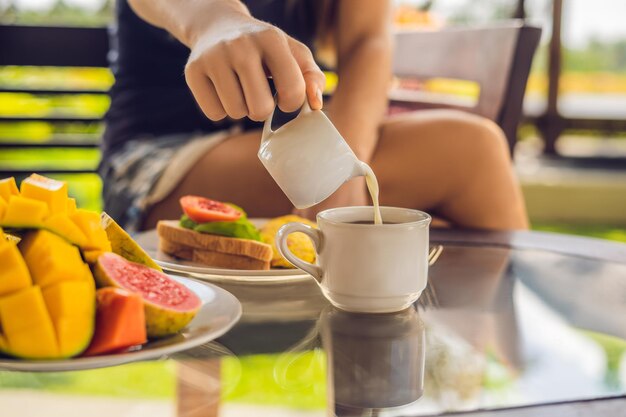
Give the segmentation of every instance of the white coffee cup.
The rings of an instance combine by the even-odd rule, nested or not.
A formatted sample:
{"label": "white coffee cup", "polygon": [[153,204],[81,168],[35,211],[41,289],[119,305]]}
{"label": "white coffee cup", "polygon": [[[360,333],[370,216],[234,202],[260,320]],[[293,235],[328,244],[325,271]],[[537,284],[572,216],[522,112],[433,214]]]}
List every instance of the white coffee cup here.
{"label": "white coffee cup", "polygon": [[[318,229],[299,223],[289,223],[280,228],[276,236],[277,247],[280,253],[295,266],[312,275],[319,283],[323,293],[332,304],[345,311],[376,313],[393,312],[405,309],[418,299],[427,283],[430,215],[423,212],[404,208],[380,207],[384,225],[357,224],[353,222],[371,221],[373,217],[373,206],[328,209],[317,215]],[[303,232],[311,238],[316,248],[317,256],[317,265],[299,259],[287,247],[287,236],[295,232]]]}

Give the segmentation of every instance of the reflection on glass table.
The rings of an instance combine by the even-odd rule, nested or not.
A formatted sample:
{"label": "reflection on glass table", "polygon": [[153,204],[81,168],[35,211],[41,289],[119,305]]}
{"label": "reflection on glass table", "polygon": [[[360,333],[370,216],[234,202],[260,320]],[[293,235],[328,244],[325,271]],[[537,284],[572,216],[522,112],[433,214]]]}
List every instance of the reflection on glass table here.
{"label": "reflection on glass table", "polygon": [[458,411],[484,410],[626,395],[626,265],[536,250],[481,246],[446,245],[444,252],[430,273],[430,281],[438,300],[438,306],[412,308],[393,315],[358,315],[341,312],[329,306],[313,281],[274,285],[235,284],[224,287],[240,298],[245,312],[239,325],[217,341],[162,360],[91,371],[64,373],[28,373],[0,372],[0,404],[2,417],[63,416],[237,417],[242,416],[423,416]]}

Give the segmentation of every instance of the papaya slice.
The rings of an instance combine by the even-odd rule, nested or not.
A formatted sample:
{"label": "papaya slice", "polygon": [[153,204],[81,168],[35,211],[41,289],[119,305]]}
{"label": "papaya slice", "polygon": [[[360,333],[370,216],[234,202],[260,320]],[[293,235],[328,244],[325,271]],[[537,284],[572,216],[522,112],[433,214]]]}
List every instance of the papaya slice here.
{"label": "papaya slice", "polygon": [[136,345],[142,344],[147,341],[146,326],[142,297],[138,294],[121,288],[107,287],[97,290],[96,297],[97,301],[96,330],[90,345],[84,354],[85,356],[96,355],[118,351]]}

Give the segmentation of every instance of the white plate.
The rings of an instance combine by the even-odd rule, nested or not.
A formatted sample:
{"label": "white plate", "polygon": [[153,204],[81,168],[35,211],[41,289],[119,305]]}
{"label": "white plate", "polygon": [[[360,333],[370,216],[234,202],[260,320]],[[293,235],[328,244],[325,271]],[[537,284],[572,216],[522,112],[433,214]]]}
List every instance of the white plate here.
{"label": "white plate", "polygon": [[[281,283],[300,281],[311,279],[311,276],[299,269],[289,269],[275,268],[268,270],[247,270],[231,269],[207,266],[199,263],[183,260],[173,257],[158,250],[158,236],[155,229],[150,231],[139,233],[133,236],[137,243],[165,270],[170,272],[187,274],[199,279],[208,280],[216,282],[248,282]],[[250,219],[253,224],[258,227],[267,221],[266,219]]]}
{"label": "white plate", "polygon": [[8,358],[0,356],[0,369],[17,371],[40,372],[73,371],[105,367],[143,360],[162,358],[167,355],[193,348],[206,343],[221,336],[234,326],[241,316],[242,311],[241,304],[232,294],[216,286],[191,279],[169,275],[195,292],[202,301],[202,306],[193,320],[178,334],[146,343],[136,350],[122,353],[60,360],[37,361]]}

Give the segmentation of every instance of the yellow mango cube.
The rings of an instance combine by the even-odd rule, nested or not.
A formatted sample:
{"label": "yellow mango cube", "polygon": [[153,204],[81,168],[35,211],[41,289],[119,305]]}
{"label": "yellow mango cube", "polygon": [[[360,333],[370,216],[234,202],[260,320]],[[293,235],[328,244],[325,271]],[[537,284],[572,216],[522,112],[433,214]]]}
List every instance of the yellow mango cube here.
{"label": "yellow mango cube", "polygon": [[75,213],[77,209],[76,200],[73,198],[68,198],[67,201],[67,214],[70,215],[71,215]]}
{"label": "yellow mango cube", "polygon": [[11,196],[15,195],[19,195],[19,193],[14,177],[8,177],[10,178],[0,179],[0,195],[5,201],[9,200]]}
{"label": "yellow mango cube", "polygon": [[73,222],[70,219],[66,214],[58,213],[50,216],[44,220],[43,227],[60,236],[72,243],[82,247],[87,244],[87,238],[80,228]]}
{"label": "yellow mango cube", "polygon": [[3,236],[0,240],[0,297],[4,296],[31,286],[32,282],[30,274],[26,264],[15,243],[6,241]]}
{"label": "yellow mango cube", "polygon": [[55,331],[51,323],[43,323],[12,333],[7,333],[6,337],[8,341],[10,354],[16,354],[23,358],[40,359],[51,359],[59,357],[59,350],[57,344]]}
{"label": "yellow mango cube", "polygon": [[48,206],[50,213],[54,214],[59,213],[67,213],[68,202],[67,183],[63,181],[59,181],[36,174],[33,174],[22,181],[20,190],[23,197],[45,202]]}
{"label": "yellow mango cube", "polygon": [[85,262],[92,265],[96,263],[99,256],[104,253],[104,251],[98,250],[87,250],[82,252]]}
{"label": "yellow mango cube", "polygon": [[59,347],[59,355],[63,357],[73,356],[82,352],[88,345],[93,335],[95,323],[95,288],[93,279],[89,280],[64,282],[43,289],[43,296],[49,313],[52,318]]}
{"label": "yellow mango cube", "polygon": [[0,352],[7,352],[10,350],[9,347],[8,342],[3,334],[0,333]]}
{"label": "yellow mango cube", "polygon": [[97,213],[92,211],[81,209],[77,209],[75,213],[70,218],[83,232],[87,237],[88,243],[81,249],[88,250],[92,250],[111,251],[111,245],[108,239],[106,232],[102,227],[100,221],[100,215]]}
{"label": "yellow mango cube", "polygon": [[38,228],[43,226],[44,219],[48,216],[49,212],[47,204],[43,202],[26,198],[21,196],[11,196],[8,202],[8,205],[2,218],[0,221],[0,225],[4,226],[24,228]]}
{"label": "yellow mango cube", "polygon": [[78,248],[71,246],[61,248],[57,248],[53,253],[49,252],[41,256],[33,258],[25,257],[25,260],[29,269],[34,284],[44,287],[63,281],[83,280],[84,273],[81,267],[82,261]]}
{"label": "yellow mango cube", "polygon": [[11,335],[32,327],[49,324],[52,329],[52,322],[48,313],[41,290],[38,286],[32,286],[20,291],[0,298],[0,322],[5,335],[11,345]]}
{"label": "yellow mango cube", "polygon": [[43,289],[42,293],[50,316],[54,318],[67,317],[88,317],[93,316],[95,307],[95,289],[93,283],[86,280],[82,281],[75,281],[61,282]]}
{"label": "yellow mango cube", "polygon": [[2,219],[3,218],[5,213],[8,206],[8,202],[2,197],[0,195],[0,219]]}
{"label": "yellow mango cube", "polygon": [[92,311],[91,316],[77,317],[59,317],[54,323],[57,338],[59,347],[59,355],[62,357],[71,357],[83,352],[88,346],[94,333],[95,323],[95,317]]}
{"label": "yellow mango cube", "polygon": [[83,280],[85,276],[84,267],[78,248],[72,245],[60,237],[46,230],[40,230],[27,234],[19,246],[34,283],[43,287],[54,284],[61,281],[74,281]]}

